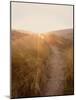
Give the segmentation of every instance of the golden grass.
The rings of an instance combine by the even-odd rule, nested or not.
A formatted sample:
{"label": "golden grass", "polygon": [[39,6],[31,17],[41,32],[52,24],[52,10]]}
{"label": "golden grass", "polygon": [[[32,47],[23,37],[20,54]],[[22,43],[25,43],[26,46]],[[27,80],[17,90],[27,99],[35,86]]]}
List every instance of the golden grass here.
{"label": "golden grass", "polygon": [[[52,35],[50,37],[42,36],[42,37],[35,35],[18,33],[14,31],[12,32],[15,32],[11,34],[13,34],[12,43],[12,76],[12,80],[11,85],[12,83],[11,92],[11,96],[12,98],[21,97],[39,96],[46,96],[45,94],[46,90],[45,92],[47,82],[50,80],[51,72],[51,67],[52,65],[49,66],[49,60],[51,57],[51,61],[54,60],[54,59],[50,56],[54,54],[54,51],[52,51],[51,46],[56,46],[63,55],[64,53],[64,58],[61,59],[66,61],[65,62],[66,68],[63,70],[66,70],[65,75],[65,79],[66,81],[64,83],[64,90],[63,95],[66,94],[73,94],[73,84],[70,84],[69,86],[69,82],[72,83],[73,83],[73,51],[72,51],[73,49],[72,44],[70,40],[67,40],[58,36]],[[51,93],[50,94],[51,96]]]}

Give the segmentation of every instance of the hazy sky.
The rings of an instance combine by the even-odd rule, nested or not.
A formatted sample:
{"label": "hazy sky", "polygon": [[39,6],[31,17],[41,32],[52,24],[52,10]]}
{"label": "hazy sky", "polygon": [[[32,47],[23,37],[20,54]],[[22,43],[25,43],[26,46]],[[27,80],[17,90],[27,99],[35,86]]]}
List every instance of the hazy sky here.
{"label": "hazy sky", "polygon": [[24,3],[20,3],[12,2],[12,22],[11,20],[12,24],[12,29],[16,29],[29,31],[36,32],[47,32],[57,30],[71,28],[73,27],[73,6],[56,5],[54,5],[40,4]]}

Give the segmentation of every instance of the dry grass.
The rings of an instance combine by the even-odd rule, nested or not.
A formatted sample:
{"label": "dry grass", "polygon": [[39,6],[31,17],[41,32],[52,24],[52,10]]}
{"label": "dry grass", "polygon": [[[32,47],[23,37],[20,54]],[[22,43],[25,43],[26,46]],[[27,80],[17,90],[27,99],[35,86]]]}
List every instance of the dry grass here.
{"label": "dry grass", "polygon": [[[12,34],[13,35],[12,38],[12,70],[11,75],[12,73],[11,86],[12,84],[11,91],[11,96],[12,98],[23,97],[40,96],[46,96],[46,92],[47,84],[51,78],[52,64],[50,63],[54,60],[51,55],[55,54],[54,53],[54,50],[53,52],[52,47],[54,47],[58,48],[58,52],[60,52],[64,56],[60,55],[62,62],[64,59],[65,63],[65,64],[61,65],[64,67],[63,72],[65,75],[62,80],[64,80],[64,88],[62,93],[58,94],[58,90],[56,93],[56,95],[65,94],[73,94],[73,61],[73,52],[72,41],[64,38],[62,38],[58,36],[52,35],[49,37],[43,36],[46,38],[44,39],[43,37],[43,39],[36,35],[30,34],[26,34],[28,33],[23,34],[19,32],[19,34],[17,31],[13,31]],[[51,95],[51,91],[50,93],[47,95]],[[57,64],[59,62],[58,60]],[[50,91],[52,88],[50,89],[49,87]],[[65,81],[64,79],[65,76]],[[69,83],[70,81],[70,85]],[[59,89],[58,87],[57,89]],[[55,95],[54,93],[53,95]],[[50,84],[51,86],[51,83]]]}

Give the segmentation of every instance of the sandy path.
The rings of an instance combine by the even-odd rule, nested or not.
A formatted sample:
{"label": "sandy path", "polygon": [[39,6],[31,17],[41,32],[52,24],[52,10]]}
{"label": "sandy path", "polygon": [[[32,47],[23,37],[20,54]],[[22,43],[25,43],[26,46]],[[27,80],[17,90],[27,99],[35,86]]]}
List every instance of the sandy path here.
{"label": "sandy path", "polygon": [[64,56],[62,52],[60,52],[58,47],[51,45],[50,45],[44,40],[46,43],[47,46],[48,44],[49,49],[52,50],[53,53],[51,54],[53,55],[49,55],[49,58],[48,63],[47,61],[49,68],[50,66],[49,70],[50,74],[49,72],[50,75],[50,78],[47,83],[47,85],[45,91],[45,95],[62,95],[64,90],[64,86],[65,74],[65,61],[63,56]]}

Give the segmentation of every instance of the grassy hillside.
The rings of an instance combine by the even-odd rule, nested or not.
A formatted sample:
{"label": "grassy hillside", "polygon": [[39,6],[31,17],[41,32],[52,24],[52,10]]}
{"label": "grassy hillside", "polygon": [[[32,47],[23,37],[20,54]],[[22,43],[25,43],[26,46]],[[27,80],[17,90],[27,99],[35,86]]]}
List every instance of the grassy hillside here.
{"label": "grassy hillside", "polygon": [[[47,60],[48,60],[49,54],[49,48],[44,44],[43,40],[39,37],[35,35],[27,35],[26,37],[26,33],[24,36],[23,34],[23,37],[17,39],[17,38],[13,41],[12,39],[12,93],[13,93],[12,95],[16,97],[17,96],[34,96],[38,95],[37,96],[41,94],[41,91],[40,90],[44,87],[44,83],[45,84],[47,80],[46,81],[47,74],[47,70],[45,69],[48,69],[44,67]],[[20,93],[19,91],[20,89]]]}
{"label": "grassy hillside", "polygon": [[63,54],[63,58],[61,59],[64,59],[65,70],[64,75],[65,73],[64,78],[65,76],[64,89],[64,94],[72,94],[73,93],[74,85],[73,87],[74,82],[73,69],[73,30],[72,29],[68,29],[68,30],[57,31],[56,33],[56,31],[51,33],[52,32],[47,33],[45,36],[45,41],[47,41],[47,43],[51,46],[52,45],[58,48],[61,53]]}
{"label": "grassy hillside", "polygon": [[[11,92],[11,96],[12,98],[21,97],[39,96],[55,95],[72,94],[73,94],[73,51],[72,36],[70,39],[62,37],[61,35],[51,34],[51,33],[44,35],[45,34],[40,35],[34,34],[28,32],[14,31],[16,30],[12,31],[12,74],[12,80],[11,84],[12,84]],[[73,33],[68,33],[68,35],[72,34]]]}

